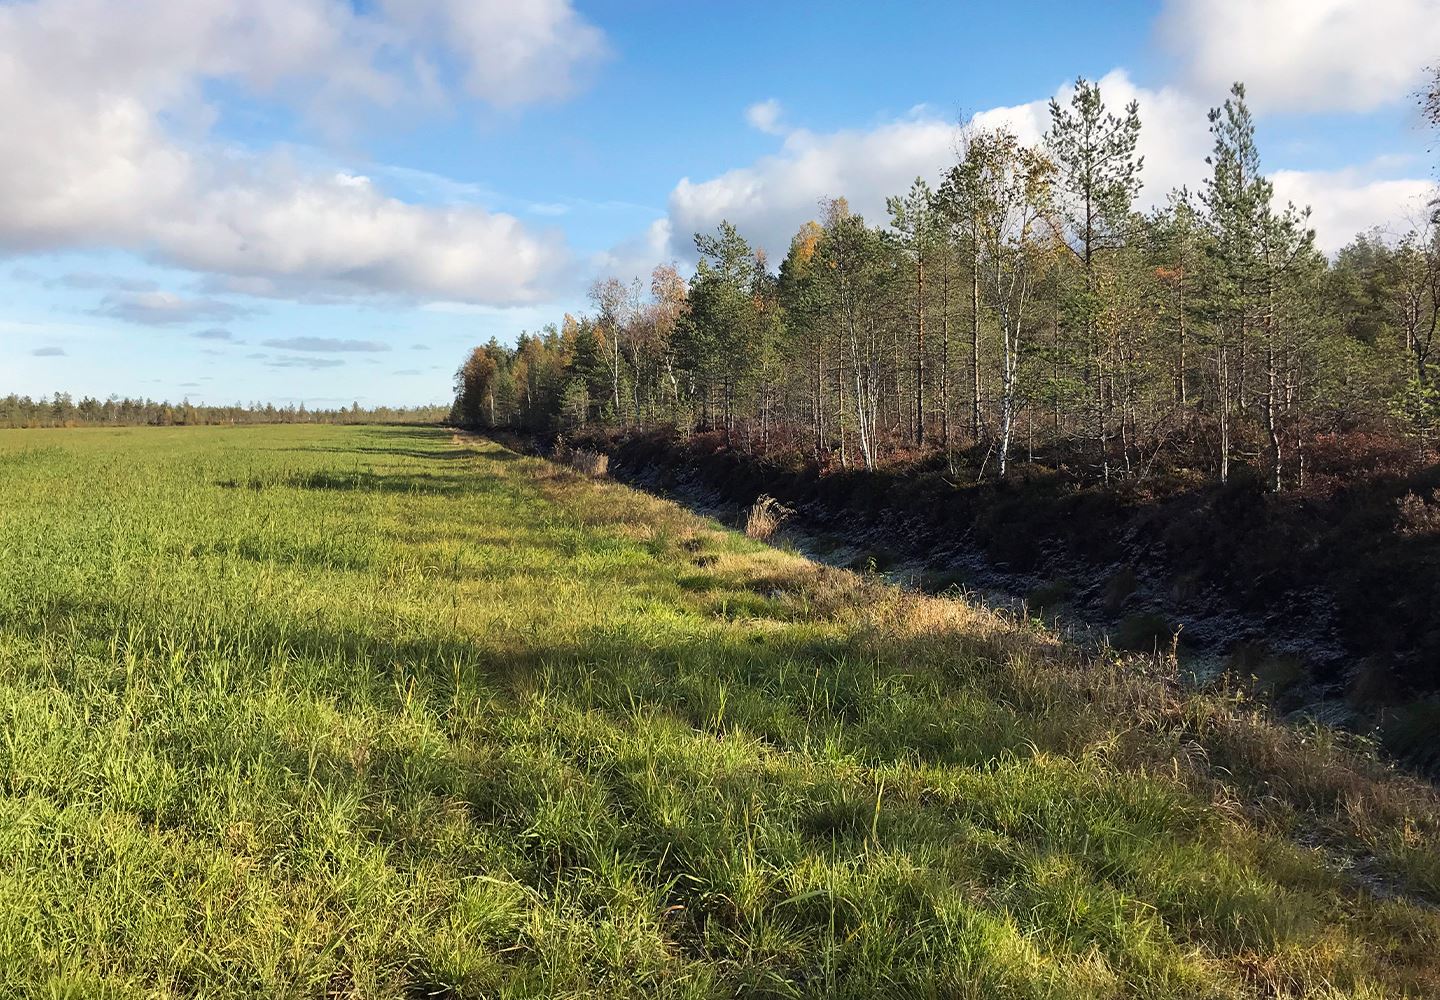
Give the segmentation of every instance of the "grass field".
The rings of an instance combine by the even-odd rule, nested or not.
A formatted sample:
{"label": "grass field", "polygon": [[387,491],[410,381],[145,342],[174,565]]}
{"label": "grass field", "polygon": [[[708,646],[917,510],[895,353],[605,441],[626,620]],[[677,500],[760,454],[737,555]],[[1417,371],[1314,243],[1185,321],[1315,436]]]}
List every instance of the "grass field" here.
{"label": "grass field", "polygon": [[778,996],[1049,997],[1440,997],[1440,802],[1431,786],[1397,777],[1328,732],[1279,729],[1233,695],[1181,693],[1165,663],[1087,661],[1038,632],[946,600],[909,595],[759,545],[649,497],[438,429],[295,427],[0,432],[0,997]]}

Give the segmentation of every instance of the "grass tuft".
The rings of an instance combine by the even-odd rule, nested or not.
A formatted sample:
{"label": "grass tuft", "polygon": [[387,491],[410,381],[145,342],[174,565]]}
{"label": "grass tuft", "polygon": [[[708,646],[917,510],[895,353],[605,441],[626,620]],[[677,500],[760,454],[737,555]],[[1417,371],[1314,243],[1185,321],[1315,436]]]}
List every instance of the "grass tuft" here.
{"label": "grass tuft", "polygon": [[770,540],[783,522],[793,512],[769,495],[761,495],[748,510],[744,527],[744,532],[747,537],[763,542]]}
{"label": "grass tuft", "polygon": [[568,464],[573,468],[584,475],[592,477],[603,477],[608,473],[609,463],[609,457],[605,453],[581,448],[568,452]]}

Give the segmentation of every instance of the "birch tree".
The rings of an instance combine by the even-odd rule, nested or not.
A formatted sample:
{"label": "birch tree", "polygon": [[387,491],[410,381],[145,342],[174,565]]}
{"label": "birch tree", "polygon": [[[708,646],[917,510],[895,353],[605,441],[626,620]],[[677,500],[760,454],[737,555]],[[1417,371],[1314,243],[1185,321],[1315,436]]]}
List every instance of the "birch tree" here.
{"label": "birch tree", "polygon": [[999,476],[1006,477],[1016,419],[1023,404],[1019,374],[1024,346],[1023,338],[1033,299],[1054,249],[1052,212],[1055,165],[1041,151],[1022,145],[1012,133],[1001,130],[973,137],[966,157],[973,157],[980,252],[978,258],[986,304],[993,315],[1000,332],[1000,409],[997,448]]}

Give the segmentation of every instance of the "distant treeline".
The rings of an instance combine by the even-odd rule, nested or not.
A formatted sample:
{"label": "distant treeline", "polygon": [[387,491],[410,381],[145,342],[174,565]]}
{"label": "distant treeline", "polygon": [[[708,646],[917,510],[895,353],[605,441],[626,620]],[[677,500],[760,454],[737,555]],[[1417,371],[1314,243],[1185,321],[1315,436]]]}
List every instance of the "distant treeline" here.
{"label": "distant treeline", "polygon": [[962,133],[957,161],[888,202],[888,221],[871,226],[838,197],[798,230],[777,270],[729,223],[694,239],[700,262],[688,281],[671,265],[656,267],[648,284],[607,279],[592,287],[593,314],[474,349],[457,373],[453,419],[463,424],[560,431],[592,424],[720,430],[734,447],[806,456],[822,466],[859,467],[943,451],[952,469],[966,463],[1005,477],[1019,459],[1104,481],[1187,467],[1225,481],[1236,464],[1250,466],[1276,492],[1306,483],[1315,436],[1359,430],[1409,436],[1423,457],[1440,427],[1440,383],[1433,351],[1440,322],[1440,227],[1424,205],[1406,233],[1363,233],[1331,260],[1317,250],[1306,208],[1279,203],[1264,172],[1243,85],[1209,115],[1214,148],[1200,189],[1171,191],[1148,213],[1136,209],[1143,174],[1140,107],[1107,108],[1098,87],[1081,79],[1068,103],[1051,102],[1049,132],[1033,147],[1001,128]]}
{"label": "distant treeline", "polygon": [[102,400],[87,396],[76,400],[69,393],[57,392],[53,396],[36,399],[12,394],[0,398],[0,427],[49,427],[150,425],[159,426],[288,423],[437,423],[447,419],[449,408],[443,406],[383,407],[363,408],[356,402],[350,406],[331,409],[310,409],[303,403],[281,407],[256,403],[219,406],[114,397]]}

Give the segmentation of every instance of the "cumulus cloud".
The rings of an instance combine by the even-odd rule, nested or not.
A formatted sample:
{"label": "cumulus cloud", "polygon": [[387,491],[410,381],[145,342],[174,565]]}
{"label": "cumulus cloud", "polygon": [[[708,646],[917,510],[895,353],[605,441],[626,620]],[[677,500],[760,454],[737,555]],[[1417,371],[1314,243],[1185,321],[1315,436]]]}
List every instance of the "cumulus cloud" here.
{"label": "cumulus cloud", "polygon": [[364,176],[300,164],[282,153],[251,154],[208,139],[217,111],[204,97],[212,80],[328,110],[354,102],[393,107],[407,100],[441,100],[451,87],[503,108],[562,96],[575,86],[575,74],[603,51],[603,38],[562,0],[522,4],[444,0],[383,4],[367,13],[331,0],[198,0],[178,6],[159,0],[116,5],[101,0],[40,0],[0,7],[0,117],[14,141],[0,161],[0,251],[112,248],[140,252],[159,262],[231,279],[295,299],[317,289],[336,295],[388,293],[504,303],[536,300],[565,263],[566,251],[558,235],[532,232],[511,216],[472,205],[444,207],[410,204],[389,196]]}
{"label": "cumulus cloud", "polygon": [[[935,184],[956,158],[965,131],[960,125],[924,113],[868,129],[818,133],[799,128],[787,133],[778,152],[705,180],[682,179],[670,193],[667,217],[656,222],[647,233],[617,248],[599,263],[627,260],[655,245],[662,232],[670,245],[651,252],[652,262],[673,255],[693,259],[692,233],[709,231],[726,219],[778,262],[800,224],[819,217],[821,199],[842,196],[872,223],[886,221],[885,196],[903,192],[918,175]],[[1206,115],[1210,105],[1181,87],[1145,88],[1136,84],[1119,68],[1097,80],[1107,105],[1118,113],[1131,99],[1139,101],[1142,126],[1138,152],[1144,157],[1143,183],[1137,207],[1145,210],[1163,202],[1170,191],[1183,185],[1197,191],[1209,169],[1204,161],[1213,146]],[[1429,185],[1423,180],[1378,177],[1381,161],[1369,167],[1338,171],[1279,171],[1274,174],[1278,197],[1314,206],[1313,220],[1321,246],[1332,252],[1363,228],[1398,224]],[[978,129],[1006,128],[1028,143],[1039,143],[1049,125],[1048,98],[979,112],[963,124]],[[1073,87],[1066,84],[1053,94],[1062,104],[1070,99]]]}
{"label": "cumulus cloud", "polygon": [[772,98],[750,105],[745,112],[745,119],[750,126],[763,133],[777,135],[784,131],[781,125],[782,113],[782,108],[778,100]]}
{"label": "cumulus cloud", "polygon": [[50,346],[35,349],[31,352],[32,356],[39,357],[59,357],[66,356],[66,352],[63,348]]}
{"label": "cumulus cloud", "polygon": [[249,311],[232,303],[208,298],[189,298],[165,291],[147,291],[143,292],[117,292],[106,295],[93,312],[98,315],[138,324],[155,325],[193,322],[199,320],[226,320],[246,315]]}
{"label": "cumulus cloud", "polygon": [[1371,167],[1357,167],[1334,171],[1276,171],[1272,176],[1277,199],[1312,208],[1310,224],[1315,228],[1318,248],[1331,255],[1350,241],[1356,233],[1376,228],[1389,235],[1399,235],[1415,227],[1423,214],[1427,202],[1434,194],[1433,184],[1421,179],[1376,179]]}
{"label": "cumulus cloud", "polygon": [[263,342],[264,346],[278,349],[319,353],[376,352],[391,350],[389,345],[379,341],[301,336],[288,338],[270,339]]}
{"label": "cumulus cloud", "polygon": [[950,157],[957,138],[955,125],[939,119],[893,122],[869,131],[851,130],[820,134],[801,129],[787,134],[779,152],[707,180],[682,179],[670,194],[667,224],[672,252],[687,258],[693,255],[690,239],[695,232],[711,230],[726,218],[778,260],[799,224],[818,215],[820,198],[844,195],[855,210],[877,220],[883,214],[884,196],[903,190],[916,175],[934,176]]}
{"label": "cumulus cloud", "polygon": [[[820,133],[798,128],[786,134],[778,152],[706,180],[682,179],[670,194],[666,225],[672,235],[670,251],[689,258],[692,233],[711,229],[725,218],[776,259],[786,251],[790,238],[801,223],[819,216],[821,199],[844,195],[853,209],[874,222],[885,220],[885,197],[904,191],[918,175],[935,184],[956,159],[962,138],[962,125],[920,110],[920,114],[867,129]],[[1204,157],[1209,145],[1204,106],[1172,88],[1148,89],[1137,86],[1123,70],[1115,70],[1098,81],[1107,104],[1117,110],[1134,98],[1141,102],[1142,134],[1140,153],[1146,157],[1144,200],[1162,199],[1171,186],[1195,182],[1204,170]],[[1038,143],[1049,125],[1048,98],[975,113],[964,125],[979,129],[1007,128],[1025,142]],[[1063,102],[1069,99],[1070,87],[1060,87],[1055,96]]]}
{"label": "cumulus cloud", "polygon": [[1440,9],[1434,0],[1186,0],[1169,0],[1159,20],[1159,35],[1180,58],[1186,82],[1206,92],[1221,93],[1235,80],[1245,81],[1257,109],[1361,112],[1406,99],[1440,51]]}
{"label": "cumulus cloud", "polygon": [[[646,283],[656,265],[669,262],[675,258],[672,248],[673,226],[670,218],[661,218],[654,221],[638,236],[625,240],[609,250],[595,254],[590,260],[593,273],[619,277],[627,282],[637,277]],[[682,251],[681,256],[687,255]]]}
{"label": "cumulus cloud", "polygon": [[[1095,81],[1108,108],[1118,116],[1131,101],[1138,102],[1142,128],[1136,153],[1143,158],[1142,187],[1137,206],[1147,208],[1163,202],[1168,192],[1182,186],[1196,187],[1207,173],[1205,159],[1213,147],[1206,118],[1210,106],[1181,88],[1170,86],[1151,88],[1138,86],[1124,69],[1114,69]],[[1026,143],[1039,144],[1050,125],[1049,100],[1053,99],[1066,106],[1074,94],[1073,82],[1064,84],[1049,97],[1019,105],[985,110],[974,114],[967,125],[975,129],[1006,128]]]}
{"label": "cumulus cloud", "polygon": [[[575,12],[569,0],[528,0],[520,4],[509,0],[384,0],[382,6],[393,25],[407,34],[433,43],[459,62],[459,82],[469,95],[500,107],[511,107],[565,97],[576,89],[587,72],[609,52],[603,33]],[[431,65],[425,71],[443,71],[443,66]]]}
{"label": "cumulus cloud", "polygon": [[231,331],[221,328],[210,328],[204,330],[196,331],[190,335],[194,338],[211,341],[235,341],[234,335]]}

